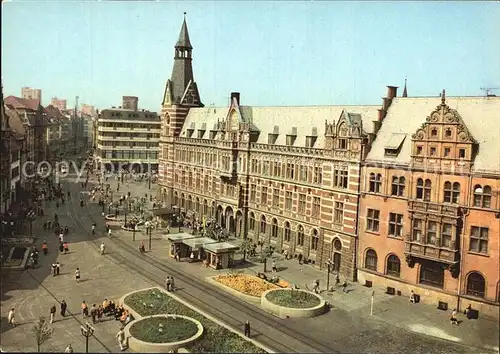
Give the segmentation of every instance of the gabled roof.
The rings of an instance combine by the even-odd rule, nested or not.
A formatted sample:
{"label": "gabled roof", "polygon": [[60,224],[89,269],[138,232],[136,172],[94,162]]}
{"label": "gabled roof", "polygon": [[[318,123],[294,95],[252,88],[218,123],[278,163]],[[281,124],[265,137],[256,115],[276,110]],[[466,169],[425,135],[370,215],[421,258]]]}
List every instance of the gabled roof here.
{"label": "gabled roof", "polygon": [[36,99],[25,99],[10,95],[12,96],[9,96],[4,99],[5,103],[6,104],[10,105],[15,109],[27,109],[35,111],[39,109],[40,101]]}
{"label": "gabled roof", "polygon": [[8,106],[6,106],[5,109],[5,113],[9,118],[9,124],[12,131],[14,135],[20,137],[24,137],[26,133],[26,131],[24,127],[23,120],[20,116],[16,111],[17,110],[12,109]]}
{"label": "gabled roof", "polygon": [[62,119],[64,116],[58,108],[52,105],[47,105],[49,106],[45,107],[45,111],[47,112],[47,117],[50,119]]}
{"label": "gabled roof", "polygon": [[[373,121],[377,120],[379,106],[314,106],[282,107],[266,107],[238,106],[243,121],[250,123],[251,130],[260,131],[257,143],[268,144],[268,135],[279,133],[275,145],[286,145],[286,135],[290,135],[296,132],[296,138],[293,146],[306,147],[306,136],[317,136],[314,148],[324,148],[325,122],[337,120],[345,109],[352,121],[361,124],[361,128],[364,133],[371,133],[373,129]],[[204,123],[207,130],[217,130],[217,122],[226,120],[230,107],[205,107],[203,108],[191,108],[188,114],[180,136],[187,136],[186,130],[191,129],[199,130]],[[207,139],[209,135],[206,132],[203,138]]]}
{"label": "gabled roof", "polygon": [[[440,97],[420,97],[402,98],[394,98],[370,151],[367,157],[367,161],[380,161],[389,163],[410,164],[411,156],[412,137],[426,121],[426,117],[432,113],[441,102]],[[500,97],[446,97],[446,104],[452,109],[456,110],[468,130],[479,146],[478,152],[474,160],[474,170],[495,171],[500,172]],[[395,134],[406,134],[399,153],[397,157],[385,157],[385,149]]]}

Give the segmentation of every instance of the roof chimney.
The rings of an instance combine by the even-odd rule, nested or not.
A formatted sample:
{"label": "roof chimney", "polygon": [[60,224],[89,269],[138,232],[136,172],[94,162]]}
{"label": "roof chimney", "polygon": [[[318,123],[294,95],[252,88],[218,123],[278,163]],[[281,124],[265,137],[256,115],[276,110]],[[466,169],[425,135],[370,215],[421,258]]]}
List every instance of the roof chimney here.
{"label": "roof chimney", "polygon": [[397,91],[398,87],[396,86],[387,86],[388,90],[387,94],[387,98],[391,99],[397,96]]}
{"label": "roof chimney", "polygon": [[236,99],[238,106],[240,105],[240,93],[238,92],[231,92],[231,104],[233,101],[233,99]]}

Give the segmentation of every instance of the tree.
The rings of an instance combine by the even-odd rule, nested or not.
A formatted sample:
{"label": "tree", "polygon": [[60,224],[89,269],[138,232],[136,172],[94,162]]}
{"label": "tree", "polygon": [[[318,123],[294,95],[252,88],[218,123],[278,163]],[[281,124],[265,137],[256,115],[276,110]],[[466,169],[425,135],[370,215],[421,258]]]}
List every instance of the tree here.
{"label": "tree", "polygon": [[50,339],[53,333],[53,329],[49,327],[48,323],[45,318],[46,317],[40,316],[38,320],[33,327],[32,330],[34,332],[36,341],[37,343],[37,352],[40,352],[40,346],[49,339]]}
{"label": "tree", "polygon": [[242,254],[243,254],[243,260],[245,260],[247,254],[251,254],[251,253],[253,249],[253,243],[252,239],[248,239],[248,238],[242,241],[239,252]]}

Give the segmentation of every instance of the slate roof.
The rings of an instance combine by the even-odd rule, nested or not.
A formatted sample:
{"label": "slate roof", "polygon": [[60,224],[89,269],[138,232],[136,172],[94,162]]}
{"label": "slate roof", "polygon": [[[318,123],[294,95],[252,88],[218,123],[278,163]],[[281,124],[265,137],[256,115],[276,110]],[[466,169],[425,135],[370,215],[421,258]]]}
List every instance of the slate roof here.
{"label": "slate roof", "polygon": [[12,96],[9,96],[4,99],[5,103],[6,104],[11,105],[13,108],[18,109],[27,109],[35,111],[39,109],[38,108],[40,101],[36,99],[25,99],[10,95]]}
{"label": "slate roof", "polygon": [[140,121],[147,121],[156,122],[156,121],[160,122],[160,118],[156,112],[144,111],[136,111],[129,109],[113,108],[111,109],[103,109],[100,113],[99,120],[117,120]]}
{"label": "slate roof", "polygon": [[[416,97],[404,98],[398,97],[394,98],[370,151],[367,157],[367,161],[382,161],[390,163],[409,164],[411,156],[412,134],[415,134],[422,124],[426,122],[426,118],[441,104],[441,97]],[[446,97],[446,103],[451,109],[455,109],[462,118],[469,131],[479,144],[479,150],[474,161],[474,169],[478,171],[493,171],[500,172],[500,97]],[[386,145],[394,138],[394,133],[407,135],[403,142],[400,152],[397,157],[384,157]]]}
{"label": "slate roof", "polygon": [[5,109],[5,113],[9,118],[9,124],[12,131],[16,137],[24,137],[26,133],[25,126],[24,128],[23,120],[15,110],[10,108],[11,107],[6,106]]}
{"label": "slate roof", "polygon": [[178,40],[176,43],[175,47],[192,49],[192,46],[190,40],[187,26],[185,17],[179,34]]}
{"label": "slate roof", "polygon": [[[329,123],[337,122],[344,110],[348,113],[350,119],[361,123],[363,131],[367,133],[373,132],[373,121],[377,120],[379,105],[367,106],[342,106],[317,106],[263,107],[243,106],[239,107],[243,121],[251,123],[251,128],[260,132],[257,143],[268,144],[268,134],[274,134],[278,131],[278,136],[274,145],[286,145],[286,135],[292,133],[292,129],[296,131],[297,135],[293,146],[306,147],[306,136],[318,136],[314,148],[324,148],[325,120]],[[217,130],[217,121],[223,121],[228,116],[229,107],[204,107],[190,109],[180,136],[186,138],[188,129],[205,130],[204,139],[209,139],[209,130]],[[197,138],[197,132],[192,136]]]}

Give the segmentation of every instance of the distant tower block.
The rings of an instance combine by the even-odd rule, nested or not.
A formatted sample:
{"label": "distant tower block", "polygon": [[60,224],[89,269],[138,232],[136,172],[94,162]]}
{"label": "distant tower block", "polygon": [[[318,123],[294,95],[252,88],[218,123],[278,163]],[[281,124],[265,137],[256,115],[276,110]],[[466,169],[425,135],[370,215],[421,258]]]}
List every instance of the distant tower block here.
{"label": "distant tower block", "polygon": [[123,109],[129,109],[134,111],[138,111],[138,97],[134,96],[123,96],[122,99],[122,105]]}

